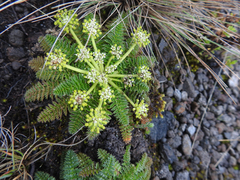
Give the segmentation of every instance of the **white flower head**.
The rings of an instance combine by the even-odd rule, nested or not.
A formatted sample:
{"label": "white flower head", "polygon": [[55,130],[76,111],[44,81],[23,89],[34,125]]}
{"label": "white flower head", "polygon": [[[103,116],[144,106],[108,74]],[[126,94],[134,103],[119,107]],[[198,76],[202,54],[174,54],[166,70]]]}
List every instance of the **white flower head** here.
{"label": "white flower head", "polygon": [[108,82],[108,80],[105,73],[100,73],[102,74],[99,74],[96,78],[100,84],[104,84]]}
{"label": "white flower head", "polygon": [[148,107],[148,105],[144,103],[143,99],[139,104],[139,100],[137,100],[137,101],[134,108],[133,109],[135,112],[137,118],[141,119],[143,117],[141,116],[146,117],[147,117]]}
{"label": "white flower head", "polygon": [[101,33],[100,28],[101,26],[97,23],[95,19],[90,20],[92,19],[86,20],[85,18],[83,25],[83,32],[89,33],[88,34],[93,36],[94,38],[99,36]]}
{"label": "white flower head", "polygon": [[134,34],[132,34],[133,38],[134,41],[141,47],[143,46],[144,47],[148,44],[150,43],[149,39],[148,39],[150,35],[149,33],[148,33],[144,30],[142,30],[142,27],[138,27],[136,31],[136,29],[134,29]]}
{"label": "white flower head", "polygon": [[116,44],[111,46],[111,51],[110,52],[111,54],[116,56],[117,59],[121,59],[120,58],[122,54],[122,51],[121,46],[117,46]]}
{"label": "white flower head", "polygon": [[89,79],[88,83],[93,82],[94,83],[96,81],[98,74],[96,69],[91,69],[91,72],[90,70],[85,78]]}
{"label": "white flower head", "polygon": [[114,96],[113,94],[113,90],[111,90],[111,88],[108,86],[99,91],[100,97],[102,99],[105,101],[107,100],[111,102],[111,98],[115,97]]}
{"label": "white flower head", "polygon": [[138,72],[139,72],[139,77],[143,80],[141,81],[146,82],[150,80],[151,80],[151,73],[149,72],[149,68],[146,66],[141,66]]}
{"label": "white flower head", "polygon": [[77,52],[77,54],[74,54],[78,57],[76,61],[78,61],[78,60],[82,62],[84,60],[90,59],[91,55],[90,51],[88,51],[90,50],[85,47],[81,48],[83,49],[77,49],[78,54]]}
{"label": "white flower head", "polygon": [[125,89],[128,85],[128,87],[132,87],[133,85],[134,79],[131,77],[124,77],[123,79],[125,87]]}
{"label": "white flower head", "polygon": [[104,62],[104,60],[102,60],[106,57],[106,53],[102,53],[98,51],[99,52],[93,52],[94,60],[100,64],[103,64]]}
{"label": "white flower head", "polygon": [[114,72],[117,68],[117,65],[112,65],[108,66],[105,70],[105,72],[109,74]]}

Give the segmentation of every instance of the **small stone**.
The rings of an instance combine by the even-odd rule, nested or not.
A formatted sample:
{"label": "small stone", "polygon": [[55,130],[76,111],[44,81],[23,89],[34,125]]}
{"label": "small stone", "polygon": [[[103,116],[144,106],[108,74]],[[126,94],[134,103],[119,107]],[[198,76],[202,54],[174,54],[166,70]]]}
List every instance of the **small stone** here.
{"label": "small stone", "polygon": [[174,96],[178,102],[180,102],[182,97],[181,96],[181,92],[177,89],[175,89],[174,94]]}
{"label": "small stone", "polygon": [[176,176],[176,180],[190,180],[189,173],[187,170],[185,170],[181,172],[177,172]]}
{"label": "small stone", "polygon": [[196,127],[195,127],[192,125],[191,125],[187,127],[187,132],[188,132],[190,136],[194,135],[195,131],[196,131]]}
{"label": "small stone", "polygon": [[196,164],[199,164],[200,162],[200,160],[198,156],[193,156],[192,162]]}
{"label": "small stone", "polygon": [[175,149],[179,147],[182,143],[182,138],[178,135],[177,134],[174,138],[170,139],[168,139],[167,143],[173,148]]}
{"label": "small stone", "polygon": [[182,91],[181,95],[182,97],[183,102],[184,101],[187,101],[188,99],[188,93],[186,91]]}
{"label": "small stone", "polygon": [[190,154],[191,156],[191,147],[192,145],[189,135],[185,134],[184,136],[183,134],[182,150],[184,154],[189,156]]}
{"label": "small stone", "polygon": [[172,88],[171,86],[167,88],[166,95],[170,97],[172,97],[174,93],[173,86]]}
{"label": "small stone", "polygon": [[207,120],[213,120],[215,117],[214,113],[210,112],[207,112],[205,117],[206,117]]}
{"label": "small stone", "polygon": [[228,111],[233,113],[236,112],[236,108],[234,106],[230,105],[228,105],[227,109]]}
{"label": "small stone", "polygon": [[218,118],[219,120],[225,122],[227,125],[231,125],[233,122],[233,118],[227,114],[224,114]]}
{"label": "small stone", "polygon": [[181,130],[183,132],[186,130],[187,124],[181,124],[179,128],[179,130]]}
{"label": "small stone", "polygon": [[240,120],[237,120],[236,123],[237,127],[240,128]]}
{"label": "small stone", "polygon": [[174,109],[177,114],[182,114],[184,111],[185,113],[186,103],[182,102],[179,102],[175,105]]}
{"label": "small stone", "polygon": [[240,144],[238,144],[237,147],[237,151],[240,152]]}
{"label": "small stone", "polygon": [[195,118],[193,120],[193,125],[196,127],[198,127],[199,123],[199,120]]}
{"label": "small stone", "polygon": [[200,150],[199,155],[201,161],[201,165],[204,169],[208,168],[208,167],[210,163],[211,158],[210,157],[207,151],[201,151]]}
{"label": "small stone", "polygon": [[225,124],[223,123],[220,123],[216,124],[216,126],[217,130],[218,128],[218,133],[221,134],[223,134],[221,133],[227,129],[227,128]]}
{"label": "small stone", "polygon": [[201,129],[197,132],[199,133],[197,133],[193,136],[192,137],[193,140],[197,134],[196,140],[197,142],[197,140],[200,141],[203,139],[204,135],[203,131]]}
{"label": "small stone", "polygon": [[179,171],[183,170],[185,167],[185,162],[180,161],[177,161],[173,162],[172,166],[174,170],[178,172]]}
{"label": "small stone", "polygon": [[183,90],[187,92],[189,96],[189,97],[194,98],[196,97],[196,94],[194,86],[190,78],[186,78],[186,79],[183,86]]}
{"label": "small stone", "polygon": [[168,137],[170,138],[174,138],[175,136],[175,134],[173,130],[169,130],[167,133]]}
{"label": "small stone", "polygon": [[221,106],[213,107],[215,106],[211,106],[211,110],[216,116],[220,116],[223,112],[224,108],[223,110],[223,106],[219,105]]}
{"label": "small stone", "polygon": [[219,153],[220,152],[225,152],[226,150],[226,145],[224,144],[222,144],[218,146]]}
{"label": "small stone", "polygon": [[207,127],[208,129],[210,126],[210,124],[208,120],[204,119],[203,122],[203,126]]}
{"label": "small stone", "polygon": [[238,80],[239,80],[238,76],[234,75],[228,80],[229,87],[230,86],[232,88],[238,87]]}
{"label": "small stone", "polygon": [[17,61],[13,61],[12,64],[11,64],[13,69],[16,70],[17,70],[22,66],[21,63],[20,63]]}
{"label": "small stone", "polygon": [[25,55],[24,49],[21,47],[20,48],[8,47],[6,50],[6,52],[7,56],[10,61],[15,61],[20,59],[24,57]]}
{"label": "small stone", "polygon": [[200,94],[200,98],[199,96],[198,103],[202,106],[206,106],[207,105],[207,101],[205,96],[201,93]]}
{"label": "small stone", "polygon": [[165,178],[169,180],[172,180],[172,176],[169,170],[169,168],[167,164],[163,164],[162,163],[161,168],[157,173],[158,177],[161,179]]}
{"label": "small stone", "polygon": [[235,157],[231,156],[230,155],[229,164],[231,166],[236,166],[237,165],[237,161]]}
{"label": "small stone", "polygon": [[24,36],[23,32],[17,29],[14,29],[10,32],[9,37],[9,43],[14,46],[22,46],[23,44],[23,40]]}
{"label": "small stone", "polygon": [[230,142],[233,148],[235,148],[237,146],[239,138],[239,133],[237,131],[233,131],[231,134],[231,135],[230,139],[234,141],[232,141]]}
{"label": "small stone", "polygon": [[167,144],[163,144],[160,149],[160,153],[163,159],[167,162],[171,164],[175,161],[177,160],[177,158],[175,154],[174,153],[173,149]]}

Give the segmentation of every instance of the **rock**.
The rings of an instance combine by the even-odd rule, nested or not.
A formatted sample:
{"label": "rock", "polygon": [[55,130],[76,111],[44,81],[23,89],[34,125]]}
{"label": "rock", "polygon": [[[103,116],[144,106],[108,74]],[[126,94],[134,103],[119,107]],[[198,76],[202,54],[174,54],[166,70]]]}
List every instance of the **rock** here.
{"label": "rock", "polygon": [[218,128],[218,133],[221,134],[223,134],[221,133],[227,129],[227,128],[225,124],[223,123],[220,123],[216,124],[216,126],[217,130]]}
{"label": "rock", "polygon": [[210,112],[207,112],[205,117],[208,121],[209,120],[215,119],[215,117],[214,113]]}
{"label": "rock", "polygon": [[195,118],[193,120],[193,125],[196,127],[198,127],[199,123],[199,120]]}
{"label": "rock", "polygon": [[231,166],[236,166],[237,165],[237,161],[235,157],[231,156],[230,155],[229,164]]}
{"label": "rock", "polygon": [[22,66],[21,63],[20,63],[17,61],[13,61],[12,64],[11,64],[13,69],[16,70],[17,70]]}
{"label": "rock", "polygon": [[167,133],[168,137],[170,138],[174,138],[175,136],[175,132],[173,130],[169,130]]}
{"label": "rock", "polygon": [[163,114],[163,118],[159,117],[151,119],[153,120],[150,122],[154,124],[154,127],[152,128],[150,128],[150,139],[155,143],[160,140],[166,137],[168,131],[170,127],[174,127],[174,121],[176,121],[174,117],[173,113],[172,113],[168,111],[165,111],[161,114]]}
{"label": "rock", "polygon": [[228,125],[232,125],[233,121],[233,118],[227,114],[224,114],[218,118],[219,120],[225,122],[227,126]]}
{"label": "rock", "polygon": [[187,170],[185,170],[181,172],[177,172],[176,174],[176,178],[174,179],[179,180],[190,180],[189,173]]}
{"label": "rock", "polygon": [[193,156],[192,161],[193,163],[198,164],[200,163],[200,160],[198,156]]}
{"label": "rock", "polygon": [[179,130],[181,130],[183,132],[186,130],[187,124],[181,124],[179,128]]}
{"label": "rock", "polygon": [[193,136],[192,137],[192,141],[194,139],[197,134],[196,141],[201,141],[203,139],[204,135],[203,131],[201,129],[197,132],[199,133],[197,133]]}
{"label": "rock", "polygon": [[162,144],[160,149],[160,153],[162,157],[165,161],[166,162],[170,164],[172,164],[175,160],[176,162],[177,158],[175,154],[174,153],[173,149],[167,144]]}
{"label": "rock", "polygon": [[196,127],[195,127],[192,125],[191,125],[187,127],[187,132],[188,132],[190,136],[194,135],[195,131],[196,131]]}
{"label": "rock", "polygon": [[207,105],[207,101],[205,96],[201,93],[200,94],[200,98],[199,96],[198,102],[200,105],[205,106]]}
{"label": "rock", "polygon": [[237,131],[233,131],[231,134],[230,140],[231,139],[234,141],[231,141],[231,144],[234,149],[236,146],[237,146],[239,138],[239,133]]}
{"label": "rock", "polygon": [[182,114],[184,111],[185,113],[186,103],[182,102],[178,102],[174,107],[175,113],[180,114]]}
{"label": "rock", "polygon": [[207,151],[201,151],[200,150],[199,155],[201,162],[201,166],[205,169],[207,169],[209,166],[211,158],[210,157]]}
{"label": "rock", "polygon": [[230,105],[228,105],[227,109],[228,111],[233,113],[236,112],[236,108],[234,106]]}
{"label": "rock", "polygon": [[239,80],[237,76],[235,75],[233,75],[228,81],[229,86],[232,88],[238,87],[238,80]]}
{"label": "rock", "polygon": [[240,144],[238,144],[237,147],[237,151],[240,152]]}
{"label": "rock", "polygon": [[170,97],[172,97],[174,93],[173,86],[172,88],[171,86],[167,88],[166,95]]}
{"label": "rock", "polygon": [[211,110],[216,116],[220,116],[223,112],[223,106],[219,105],[221,106],[213,107],[215,106],[211,106]]}
{"label": "rock", "polygon": [[182,99],[183,101],[187,101],[188,99],[188,93],[186,91],[182,91],[182,95],[181,93]]}
{"label": "rock", "polygon": [[172,166],[174,170],[178,172],[179,171],[183,170],[187,165],[187,161],[176,161],[174,162],[173,162]]}
{"label": "rock", "polygon": [[20,59],[24,57],[25,55],[24,49],[21,47],[20,48],[8,47],[6,50],[6,52],[7,56],[10,61],[15,61]]}
{"label": "rock", "polygon": [[179,147],[182,143],[182,138],[178,135],[177,134],[174,138],[170,139],[168,139],[167,143],[173,148],[175,149]]}
{"label": "rock", "polygon": [[191,147],[192,145],[189,135],[185,134],[184,136],[183,134],[182,150],[185,155],[190,156],[191,154]]}
{"label": "rock", "polygon": [[180,102],[182,98],[181,96],[181,92],[177,89],[175,89],[174,94],[174,96],[178,102]]}
{"label": "rock", "polygon": [[23,32],[17,29],[14,29],[10,32],[9,37],[9,43],[14,46],[22,46],[23,44],[23,40],[24,36]]}
{"label": "rock", "polygon": [[183,85],[183,90],[187,92],[189,96],[189,97],[194,98],[196,97],[196,94],[194,86],[190,78],[186,78],[186,79]]}
{"label": "rock", "polygon": [[172,176],[170,171],[169,170],[168,164],[162,164],[161,167],[161,169],[157,171],[157,174],[160,179],[166,178],[168,180],[172,180]]}

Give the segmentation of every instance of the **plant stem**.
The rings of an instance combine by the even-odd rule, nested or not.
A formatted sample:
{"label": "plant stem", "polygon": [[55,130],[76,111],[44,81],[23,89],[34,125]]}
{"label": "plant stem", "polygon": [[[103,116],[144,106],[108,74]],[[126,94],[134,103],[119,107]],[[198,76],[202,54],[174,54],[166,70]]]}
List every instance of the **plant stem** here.
{"label": "plant stem", "polygon": [[93,36],[91,36],[92,43],[94,48],[94,51],[97,52],[97,49],[95,41]]}
{"label": "plant stem", "polygon": [[90,94],[96,86],[98,83],[99,82],[95,82],[92,86],[87,92],[86,95]]}
{"label": "plant stem", "polygon": [[134,108],[135,106],[135,105],[131,99],[117,86],[113,81],[109,79],[108,83],[109,81],[109,85],[110,84],[122,94],[125,96],[125,97],[130,103]]}
{"label": "plant stem", "polygon": [[130,75],[126,74],[109,74],[105,76],[110,77],[124,77],[122,78],[127,77],[138,77],[138,75],[136,74],[133,75],[129,74]]}
{"label": "plant stem", "polygon": [[127,52],[123,55],[121,59],[114,64],[118,66],[127,56],[128,56],[135,47],[137,44],[138,43],[134,43]]}
{"label": "plant stem", "polygon": [[65,64],[64,67],[65,67],[76,72],[78,72],[84,74],[88,74],[88,71],[83,70],[72,66],[67,64]]}
{"label": "plant stem", "polygon": [[106,67],[105,65],[105,69],[108,67],[111,61],[114,57],[115,56],[111,56],[108,61]]}
{"label": "plant stem", "polygon": [[71,27],[70,30],[70,31],[76,41],[79,45],[81,49],[84,48],[83,44],[81,42],[78,38],[76,34],[75,33]]}

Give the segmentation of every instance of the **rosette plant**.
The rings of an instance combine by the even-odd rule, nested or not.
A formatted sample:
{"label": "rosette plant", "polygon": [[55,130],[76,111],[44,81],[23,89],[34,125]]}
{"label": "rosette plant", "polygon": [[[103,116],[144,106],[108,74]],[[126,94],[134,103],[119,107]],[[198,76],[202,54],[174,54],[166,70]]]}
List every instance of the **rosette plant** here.
{"label": "rosette plant", "polygon": [[[73,134],[84,126],[88,128],[87,134],[92,138],[96,137],[105,128],[111,117],[117,120],[122,134],[123,139],[127,144],[131,139],[131,132],[138,119],[147,118],[148,106],[146,99],[149,88],[148,84],[151,79],[151,75],[149,63],[154,61],[154,57],[148,57],[141,55],[139,48],[143,48],[150,43],[148,38],[150,34],[143,30],[140,26],[133,30],[131,34],[132,38],[128,38],[126,31],[124,28],[124,22],[119,19],[115,19],[104,27],[112,30],[105,33],[101,31],[101,26],[96,18],[91,14],[86,17],[82,24],[81,24],[73,10],[69,11],[65,9],[58,12],[55,16],[56,19],[55,24],[70,36],[59,39],[51,35],[46,36],[40,40],[43,49],[48,52],[45,60],[39,57],[32,60],[29,64],[33,69],[37,70],[37,76],[41,81],[36,84],[27,91],[24,98],[28,101],[42,100],[51,97],[53,100],[53,104],[51,104],[42,111],[38,117],[38,121],[43,122],[61,119],[63,113],[70,112],[69,132]],[[141,127],[151,126],[149,122]]]}

